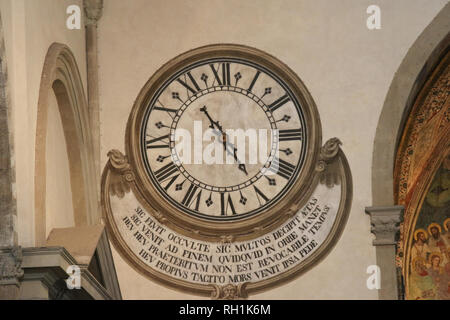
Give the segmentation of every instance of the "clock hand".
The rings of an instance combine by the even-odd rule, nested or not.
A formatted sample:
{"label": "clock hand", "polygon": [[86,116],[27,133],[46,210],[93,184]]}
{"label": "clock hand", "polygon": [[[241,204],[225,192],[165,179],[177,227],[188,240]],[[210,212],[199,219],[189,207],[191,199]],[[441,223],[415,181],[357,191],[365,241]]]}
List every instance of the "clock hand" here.
{"label": "clock hand", "polygon": [[[241,163],[241,162],[237,156],[237,153],[238,149],[231,143],[226,140],[224,142],[224,147],[228,154],[233,155],[233,157],[238,165],[238,169],[239,169],[245,173],[247,176],[248,174],[245,164]],[[230,147],[231,149],[233,151],[230,151]],[[225,135],[226,137],[226,134]]]}
{"label": "clock hand", "polygon": [[[222,133],[222,132],[216,129],[213,129],[213,131],[218,137],[222,137],[223,141],[224,150],[230,155],[234,155],[234,150],[235,148],[233,144],[227,141],[228,140],[224,137],[227,137],[226,133]],[[231,152],[230,150],[231,148]]]}
{"label": "clock hand", "polygon": [[202,106],[204,107],[200,108],[200,111],[204,112],[208,119],[209,119],[210,123],[210,128],[213,129],[216,127],[219,129],[222,134],[223,134],[223,132],[222,127],[218,121],[217,122],[213,120],[207,111],[206,106]]}
{"label": "clock hand", "polygon": [[227,137],[226,133],[222,132],[222,141],[224,149],[225,151],[227,148]]}
{"label": "clock hand", "polygon": [[[242,171],[247,175],[248,175],[245,164],[241,163],[237,156],[237,149],[234,145],[229,142],[228,143],[227,135],[223,130],[221,125],[220,125],[219,121],[214,121],[211,117],[207,111],[206,106],[204,106],[199,110],[205,113],[210,122],[210,128],[213,129],[215,134],[222,137],[223,145],[224,149],[227,153],[231,155],[232,154],[235,160],[238,164],[238,169]],[[231,146],[232,152],[227,148]],[[215,130],[216,126],[219,131]]]}
{"label": "clock hand", "polygon": [[238,158],[237,155],[237,148],[234,148],[234,155],[233,155],[235,160],[239,165],[238,164],[238,169],[239,169],[245,173],[247,175],[248,175],[248,171],[247,173],[245,164],[241,163]]}
{"label": "clock hand", "polygon": [[213,120],[207,111],[206,106],[202,106],[204,107],[200,108],[200,111],[204,112],[205,114],[208,118],[210,122],[210,127],[211,129],[215,129],[216,126],[220,132],[220,134],[215,133],[217,134],[217,135],[222,137],[222,139],[224,150],[228,149],[227,148],[227,137],[226,133],[222,130],[222,127],[218,120],[217,122]]}

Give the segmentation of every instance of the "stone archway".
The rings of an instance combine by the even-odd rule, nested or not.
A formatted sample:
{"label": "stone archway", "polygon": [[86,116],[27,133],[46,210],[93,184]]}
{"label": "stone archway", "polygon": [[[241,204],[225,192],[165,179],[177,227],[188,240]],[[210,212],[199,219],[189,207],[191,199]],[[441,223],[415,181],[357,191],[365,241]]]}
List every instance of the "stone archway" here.
{"label": "stone archway", "polygon": [[[398,243],[397,264],[401,267],[404,281],[406,298],[419,297],[434,298],[439,297],[438,293],[423,293],[419,288],[411,295],[410,276],[413,272],[415,282],[426,280],[430,282],[430,290],[434,290],[431,285],[433,282],[431,278],[424,278],[421,274],[427,272],[428,256],[436,250],[441,251],[436,245],[431,252],[425,239],[417,239],[417,230],[422,231],[423,236],[432,240],[427,227],[421,226],[421,230],[417,229],[418,218],[423,218],[423,211],[434,201],[424,201],[435,194],[445,196],[446,189],[441,187],[439,182],[434,178],[437,172],[445,171],[444,175],[448,176],[447,170],[450,170],[450,160],[446,160],[443,167],[444,160],[450,156],[450,44],[448,44],[437,65],[431,73],[427,75],[427,79],[416,98],[405,124],[397,153],[394,174],[394,196],[396,203],[405,206],[404,220],[400,227],[400,235]],[[432,205],[426,213],[430,216],[434,216],[434,220],[425,223],[429,226],[436,223],[442,224],[446,218],[450,217],[450,213],[441,212],[437,217],[435,213],[439,213],[439,206]],[[444,255],[440,262],[447,262],[447,254],[446,243],[442,240],[443,252],[437,252]],[[416,260],[417,268],[412,268],[412,257]],[[433,181],[438,182],[437,188],[431,187]],[[421,254],[416,254],[419,249]],[[424,224],[423,220],[419,225]],[[445,297],[449,296],[445,292]]]}
{"label": "stone archway", "polygon": [[396,150],[399,143],[404,125],[416,97],[427,78],[426,77],[435,66],[450,41],[450,23],[448,18],[450,14],[450,2],[439,13],[421,34],[409,50],[398,69],[389,88],[377,126],[372,161],[372,206],[391,206],[395,204],[394,197],[394,186],[393,175],[396,156]]}
{"label": "stone archway", "polygon": [[403,298],[401,272],[397,247],[398,234],[403,208],[396,200],[394,196],[394,167],[398,148],[403,132],[404,127],[417,96],[442,56],[450,41],[450,23],[448,19],[450,12],[450,4],[447,4],[420,35],[409,50],[396,72],[386,97],[376,130],[372,161],[372,207],[367,207],[365,211],[371,215],[372,232],[377,236],[373,243],[376,247],[377,263],[383,275],[379,292],[380,299],[394,299]]}
{"label": "stone archway", "polygon": [[93,153],[92,139],[88,115],[88,108],[81,80],[75,58],[69,48],[63,44],[53,43],[47,53],[42,73],[38,104],[37,118],[35,158],[35,234],[36,246],[44,246],[46,239],[46,173],[49,169],[46,165],[46,149],[47,118],[49,98],[51,92],[55,94],[61,118],[68,154],[75,226],[81,226],[98,222],[99,218],[96,180]]}

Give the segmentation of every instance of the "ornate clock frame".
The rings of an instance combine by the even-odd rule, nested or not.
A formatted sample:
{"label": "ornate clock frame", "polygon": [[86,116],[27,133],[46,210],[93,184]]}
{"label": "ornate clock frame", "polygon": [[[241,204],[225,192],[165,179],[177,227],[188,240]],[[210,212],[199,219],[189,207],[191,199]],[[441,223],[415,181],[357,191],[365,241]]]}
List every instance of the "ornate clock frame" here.
{"label": "ornate clock frame", "polygon": [[[206,46],[191,50],[176,57],[157,70],[144,86],[137,97],[128,120],[125,140],[126,156],[114,149],[108,153],[109,159],[102,176],[102,204],[103,212],[112,241],[122,256],[126,258],[137,271],[168,286],[200,295],[206,295],[215,298],[245,298],[250,292],[259,292],[288,281],[304,272],[323,258],[339,238],[348,216],[352,195],[352,187],[350,170],[345,157],[340,148],[341,142],[336,138],[331,139],[321,148],[321,128],[319,116],[315,103],[302,81],[291,69],[274,57],[260,50],[245,46],[230,44],[219,44]],[[145,109],[153,95],[169,76],[187,64],[218,57],[225,58],[230,57],[253,61],[273,72],[285,82],[302,106],[309,139],[304,164],[296,180],[284,197],[266,211],[245,219],[229,222],[214,222],[182,214],[162,197],[149,180],[140,153],[141,148],[140,129]],[[220,286],[215,284],[205,285],[177,279],[154,269],[144,263],[128,246],[115,223],[109,197],[114,196],[121,198],[131,190],[144,209],[149,213],[161,224],[185,236],[202,241],[210,242],[229,243],[254,239],[270,232],[295,216],[308,201],[319,183],[325,184],[330,188],[339,184],[341,189],[339,204],[334,222],[324,241],[308,258],[289,270],[265,280],[235,285]]]}
{"label": "ornate clock frame", "polygon": [[[136,185],[140,193],[152,207],[152,211],[157,212],[166,219],[165,223],[170,227],[179,232],[197,239],[212,241],[220,241],[224,238],[232,238],[236,241],[251,239],[267,232],[280,225],[303,205],[306,201],[317,183],[314,175],[315,165],[321,145],[321,130],[319,116],[314,101],[304,85],[295,73],[277,59],[268,54],[256,49],[240,45],[225,44],[206,46],[192,50],[178,56],[167,63],[152,76],[142,89],[137,98],[132,109],[127,126],[126,143],[127,155],[131,166],[134,170]],[[276,204],[264,212],[249,218],[231,222],[214,222],[180,213],[179,210],[167,204],[167,200],[162,197],[150,181],[146,173],[140,152],[141,148],[141,140],[139,134],[144,113],[149,101],[168,77],[183,67],[210,58],[238,58],[253,61],[277,74],[289,87],[300,103],[304,112],[308,135],[307,154],[304,165],[295,182],[286,195]],[[279,212],[285,213],[280,217]]]}

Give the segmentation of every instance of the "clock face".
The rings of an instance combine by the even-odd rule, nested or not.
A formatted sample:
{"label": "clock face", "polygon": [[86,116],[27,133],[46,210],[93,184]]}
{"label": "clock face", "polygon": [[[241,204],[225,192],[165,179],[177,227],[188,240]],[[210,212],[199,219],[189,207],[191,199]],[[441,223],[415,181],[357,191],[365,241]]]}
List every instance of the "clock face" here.
{"label": "clock face", "polygon": [[239,220],[260,214],[276,205],[289,191],[297,179],[304,165],[308,142],[308,135],[304,112],[299,101],[279,74],[251,59],[230,56],[205,59],[186,63],[166,74],[160,85],[146,101],[139,132],[140,157],[150,182],[160,195],[181,213],[197,218],[216,221],[230,221]]}

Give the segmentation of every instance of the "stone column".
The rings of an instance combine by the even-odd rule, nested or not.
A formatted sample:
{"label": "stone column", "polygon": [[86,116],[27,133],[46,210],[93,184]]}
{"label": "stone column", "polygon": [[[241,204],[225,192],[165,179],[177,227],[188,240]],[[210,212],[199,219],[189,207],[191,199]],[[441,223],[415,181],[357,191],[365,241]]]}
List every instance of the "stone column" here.
{"label": "stone column", "polygon": [[18,245],[13,247],[6,247],[0,248],[0,300],[11,299],[16,299],[19,297],[20,287],[20,280],[23,275],[23,270],[21,269],[22,259],[22,249]]}
{"label": "stone column", "polygon": [[365,212],[370,215],[371,227],[371,232],[375,235],[375,239],[373,241],[373,245],[376,246],[376,253],[377,265],[379,266],[381,274],[381,287],[379,290],[379,299],[384,300],[395,300],[399,299],[399,285],[397,269],[395,261],[396,253],[397,237],[402,216],[404,210],[403,206],[379,206],[377,207],[366,207]]}
{"label": "stone column", "polygon": [[92,131],[95,167],[95,172],[97,179],[97,184],[98,212],[100,212],[100,185],[101,173],[100,154],[101,150],[100,139],[100,122],[99,99],[98,60],[97,33],[97,21],[102,17],[103,4],[103,0],[84,0],[83,2],[85,14],[85,28],[86,48],[87,70],[87,80],[88,102],[91,129]]}
{"label": "stone column", "polygon": [[3,39],[3,30],[1,16],[0,18],[0,300],[7,299],[16,299],[19,297],[20,283],[20,279],[23,274],[21,267],[21,248],[17,246],[18,238],[16,228],[17,215],[15,195],[13,189],[13,185],[15,181],[14,161],[12,156],[13,150],[13,137],[10,127],[10,106],[8,94],[8,84],[7,65],[5,59],[5,47]]}

